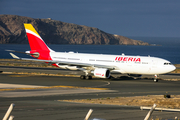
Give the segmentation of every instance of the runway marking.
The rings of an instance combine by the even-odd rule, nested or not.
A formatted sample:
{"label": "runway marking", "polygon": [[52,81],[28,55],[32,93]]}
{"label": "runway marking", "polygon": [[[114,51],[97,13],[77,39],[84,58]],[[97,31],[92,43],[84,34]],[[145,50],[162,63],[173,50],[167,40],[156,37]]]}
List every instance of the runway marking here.
{"label": "runway marking", "polygon": [[3,72],[3,73],[8,74],[16,74],[14,75],[8,75],[11,77],[24,77],[37,76],[63,76],[74,77],[78,77],[81,75],[77,75],[73,74],[75,75],[71,74],[58,74],[60,73],[56,74],[50,74],[52,73],[48,74],[50,73],[36,72],[6,72],[8,73]]}
{"label": "runway marking", "polygon": [[61,86],[50,86],[36,87],[35,86],[33,87],[17,88],[12,88],[4,89],[0,89],[0,91],[9,91],[22,90],[27,90],[40,89],[46,89],[59,88],[70,88],[81,89],[85,89],[98,90],[109,90],[109,88],[98,88],[86,87],[72,86],[63,86],[59,85]]}
{"label": "runway marking", "polygon": [[107,86],[111,84],[109,81],[103,81],[101,82],[106,82],[106,84],[95,86],[90,86],[93,87],[100,87]]}
{"label": "runway marking", "polygon": [[34,75],[8,75],[11,77],[29,77]]}
{"label": "runway marking", "polygon": [[29,85],[15,84],[10,84],[4,83],[0,83],[0,89],[7,89],[20,88],[26,88],[24,87],[29,88],[42,87],[47,87],[45,86],[41,86],[33,85]]}

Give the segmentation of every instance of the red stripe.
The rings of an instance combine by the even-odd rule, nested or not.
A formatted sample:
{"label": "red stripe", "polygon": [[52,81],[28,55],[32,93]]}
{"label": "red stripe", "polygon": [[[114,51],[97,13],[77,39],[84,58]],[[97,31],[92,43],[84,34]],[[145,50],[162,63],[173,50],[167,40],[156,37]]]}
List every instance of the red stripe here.
{"label": "red stripe", "polygon": [[[47,60],[52,60],[50,54],[50,50],[49,49],[43,40],[29,33],[27,33],[27,35],[29,43],[31,49],[30,53],[32,54],[36,52],[38,52],[40,56],[39,55],[38,59]],[[34,57],[33,54],[32,57]]]}
{"label": "red stripe", "polygon": [[47,46],[44,41],[37,37],[29,33],[27,33],[27,35],[29,43],[31,50],[42,50],[49,51],[50,52],[49,48]]}
{"label": "red stripe", "polygon": [[60,67],[55,63],[54,63],[51,65],[58,67]]}

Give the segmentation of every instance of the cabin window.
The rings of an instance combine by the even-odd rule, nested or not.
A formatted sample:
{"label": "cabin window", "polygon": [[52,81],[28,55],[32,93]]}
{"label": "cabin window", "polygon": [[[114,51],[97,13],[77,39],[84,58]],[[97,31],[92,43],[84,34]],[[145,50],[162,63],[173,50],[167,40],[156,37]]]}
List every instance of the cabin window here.
{"label": "cabin window", "polygon": [[60,59],[66,59],[68,58],[60,57],[55,57],[53,58]]}
{"label": "cabin window", "polygon": [[142,64],[148,64],[148,62],[142,62]]}
{"label": "cabin window", "polygon": [[68,58],[68,60],[79,60],[81,59],[75,58]]}
{"label": "cabin window", "polygon": [[104,62],[112,62],[114,61],[108,60],[97,60],[95,61]]}
{"label": "cabin window", "polygon": [[89,61],[95,61],[95,59],[89,59]]}

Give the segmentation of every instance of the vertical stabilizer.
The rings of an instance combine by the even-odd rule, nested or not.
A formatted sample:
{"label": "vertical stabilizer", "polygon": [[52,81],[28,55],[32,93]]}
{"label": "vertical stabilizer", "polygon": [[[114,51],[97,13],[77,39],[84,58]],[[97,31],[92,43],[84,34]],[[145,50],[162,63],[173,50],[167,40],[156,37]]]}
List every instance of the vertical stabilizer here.
{"label": "vertical stabilizer", "polygon": [[47,60],[52,60],[50,54],[50,52],[55,52],[49,48],[37,32],[31,24],[24,24],[24,25],[28,39],[31,50],[30,52],[31,56],[38,59]]}
{"label": "vertical stabilizer", "polygon": [[53,52],[54,51],[50,49],[43,40],[31,24],[24,24],[24,25],[28,39],[31,50],[31,51],[35,51],[40,50],[47,51],[51,52],[49,51]]}

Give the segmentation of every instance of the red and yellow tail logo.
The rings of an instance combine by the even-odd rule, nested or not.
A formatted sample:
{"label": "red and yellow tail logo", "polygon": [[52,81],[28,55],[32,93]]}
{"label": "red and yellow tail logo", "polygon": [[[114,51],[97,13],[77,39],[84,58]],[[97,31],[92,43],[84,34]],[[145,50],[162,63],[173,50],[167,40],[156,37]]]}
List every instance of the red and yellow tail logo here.
{"label": "red and yellow tail logo", "polygon": [[43,40],[31,24],[24,24],[24,25],[28,39],[31,50],[30,53],[34,54],[33,53],[39,54],[38,58],[37,56],[36,58],[40,59],[44,59],[49,60],[51,59],[49,54],[50,50],[51,52],[54,51],[50,49]]}
{"label": "red and yellow tail logo", "polygon": [[38,50],[51,51],[43,40],[31,24],[24,24],[24,25],[28,39],[30,45],[31,51]]}

